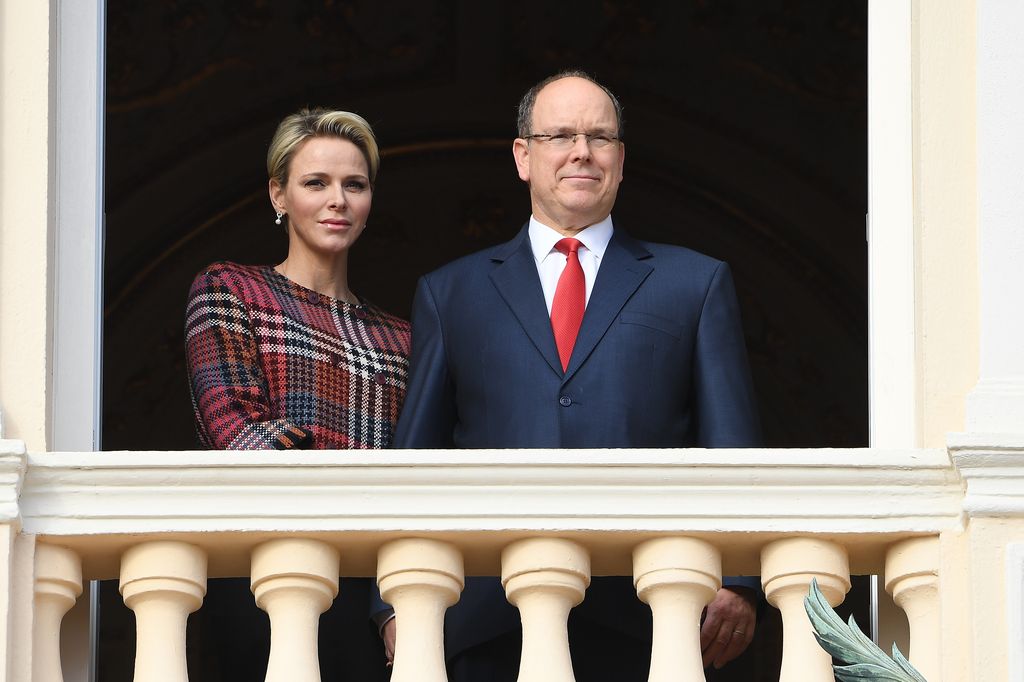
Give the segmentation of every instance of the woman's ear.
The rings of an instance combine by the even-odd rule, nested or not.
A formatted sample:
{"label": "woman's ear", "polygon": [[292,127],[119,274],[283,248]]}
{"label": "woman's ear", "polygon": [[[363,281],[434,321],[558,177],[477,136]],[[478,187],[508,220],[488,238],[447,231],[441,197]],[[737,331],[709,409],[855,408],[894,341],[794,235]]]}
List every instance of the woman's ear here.
{"label": "woman's ear", "polygon": [[268,183],[268,192],[274,210],[283,214],[287,213],[286,207],[284,201],[284,189],[276,179],[270,179]]}

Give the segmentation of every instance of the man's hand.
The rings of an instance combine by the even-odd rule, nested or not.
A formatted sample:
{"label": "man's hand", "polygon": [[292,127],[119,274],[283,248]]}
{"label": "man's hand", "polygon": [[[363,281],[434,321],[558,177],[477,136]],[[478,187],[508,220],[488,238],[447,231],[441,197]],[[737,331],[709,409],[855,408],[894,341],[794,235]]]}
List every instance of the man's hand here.
{"label": "man's hand", "polygon": [[701,630],[701,643],[703,666],[706,668],[711,665],[718,669],[742,653],[752,641],[756,620],[756,595],[753,589],[738,586],[721,588],[706,609],[706,615]]}
{"label": "man's hand", "polygon": [[396,619],[392,618],[385,623],[381,630],[381,636],[384,643],[385,652],[389,666],[393,664],[394,658],[396,638]]}

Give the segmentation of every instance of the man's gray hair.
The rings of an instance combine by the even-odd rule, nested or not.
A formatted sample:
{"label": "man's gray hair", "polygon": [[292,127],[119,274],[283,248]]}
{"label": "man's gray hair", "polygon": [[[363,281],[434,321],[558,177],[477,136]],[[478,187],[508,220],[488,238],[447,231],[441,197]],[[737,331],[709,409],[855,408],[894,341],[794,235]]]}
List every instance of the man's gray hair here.
{"label": "man's gray hair", "polygon": [[549,77],[536,84],[525,93],[518,106],[518,136],[524,138],[532,133],[532,115],[537,96],[542,89],[553,82],[567,78],[579,78],[589,81],[601,89],[609,98],[615,111],[617,126],[616,134],[619,139],[623,139],[624,129],[624,124],[622,106],[616,97],[609,89],[583,70],[565,70]]}

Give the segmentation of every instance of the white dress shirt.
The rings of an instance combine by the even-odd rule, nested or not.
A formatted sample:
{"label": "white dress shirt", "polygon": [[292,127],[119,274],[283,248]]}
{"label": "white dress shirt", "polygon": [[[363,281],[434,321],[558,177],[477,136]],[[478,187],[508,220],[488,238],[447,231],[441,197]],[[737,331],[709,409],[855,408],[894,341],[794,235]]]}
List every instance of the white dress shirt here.
{"label": "white dress shirt", "polygon": [[[528,233],[549,315],[551,310],[557,284],[566,264],[567,256],[555,249],[555,244],[565,236],[541,223],[532,215],[529,222]],[[585,302],[589,301],[600,264],[613,232],[613,225],[610,215],[603,220],[582,230],[574,237],[581,242],[578,255],[585,279]]]}

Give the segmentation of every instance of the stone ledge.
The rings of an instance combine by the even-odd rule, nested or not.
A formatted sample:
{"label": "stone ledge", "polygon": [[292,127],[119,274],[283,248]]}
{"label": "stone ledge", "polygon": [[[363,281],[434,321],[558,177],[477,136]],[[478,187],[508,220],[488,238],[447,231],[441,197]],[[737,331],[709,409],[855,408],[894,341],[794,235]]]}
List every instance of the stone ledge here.
{"label": "stone ledge", "polygon": [[935,533],[959,525],[962,484],[944,450],[679,450],[576,450],[414,451],[286,453],[273,452],[53,453],[32,455],[21,506],[27,532],[51,535],[226,531],[499,531],[503,530],[797,533]]}
{"label": "stone ledge", "polygon": [[1024,434],[954,433],[948,436],[949,450],[952,461],[965,485],[963,509],[967,517],[1024,517]]}

